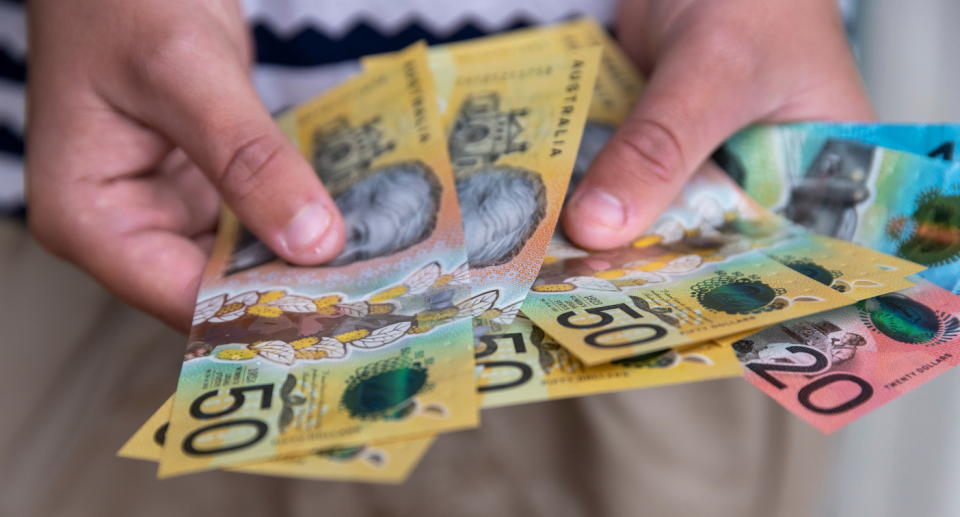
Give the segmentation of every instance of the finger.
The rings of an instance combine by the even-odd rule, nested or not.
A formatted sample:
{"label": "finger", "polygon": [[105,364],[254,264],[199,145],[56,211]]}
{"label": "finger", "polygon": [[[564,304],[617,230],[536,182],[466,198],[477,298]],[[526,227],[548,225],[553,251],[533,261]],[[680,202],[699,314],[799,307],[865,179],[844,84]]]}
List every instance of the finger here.
{"label": "finger", "polygon": [[716,88],[725,71],[703,66],[700,62],[665,61],[656,69],[646,90],[634,111],[614,134],[594,160],[587,174],[572,197],[564,219],[565,230],[574,241],[587,248],[604,249],[620,246],[641,233],[671,202],[695,167],[725,138],[750,120],[755,109],[740,92],[740,88]]}
{"label": "finger", "polygon": [[[840,60],[828,67],[814,67],[823,79],[813,94],[786,84],[787,76],[780,71],[771,74],[765,67],[762,51],[728,36],[709,35],[684,38],[662,52],[645,92],[632,113],[598,154],[581,184],[572,196],[564,215],[564,228],[573,241],[586,248],[607,249],[623,245],[646,230],[670,204],[685,182],[696,169],[724,140],[749,123],[784,116],[800,118],[821,118],[847,115],[853,118],[868,118],[872,113],[863,91],[847,86],[859,84],[855,69]],[[801,99],[805,102],[785,102],[784,99]]]}
{"label": "finger", "polygon": [[287,261],[303,265],[319,264],[335,257],[343,246],[344,230],[339,211],[308,163],[276,125],[257,96],[247,76],[242,57],[223,55],[231,49],[218,49],[216,41],[211,42],[205,36],[186,35],[149,54],[135,79],[141,88],[153,93],[149,102],[132,103],[124,107],[159,130],[185,151],[217,188],[226,203],[252,232]]}
{"label": "finger", "polygon": [[189,331],[200,283],[201,274],[208,257],[202,246],[209,245],[210,239],[205,236],[198,243],[177,234],[160,230],[147,230],[118,236],[106,242],[102,242],[95,252],[100,258],[92,256],[84,260],[85,268],[100,282],[125,302],[157,317],[169,325],[184,333]]}
{"label": "finger", "polygon": [[[154,172],[118,181],[73,182],[68,196],[48,188],[42,191],[56,199],[57,210],[46,210],[40,218],[31,217],[32,229],[37,240],[56,253],[75,262],[123,300],[158,317],[182,331],[188,329],[202,271],[210,250],[218,205],[216,193],[202,175],[193,168],[175,165],[180,161],[173,156]],[[49,224],[51,216],[57,223]]]}

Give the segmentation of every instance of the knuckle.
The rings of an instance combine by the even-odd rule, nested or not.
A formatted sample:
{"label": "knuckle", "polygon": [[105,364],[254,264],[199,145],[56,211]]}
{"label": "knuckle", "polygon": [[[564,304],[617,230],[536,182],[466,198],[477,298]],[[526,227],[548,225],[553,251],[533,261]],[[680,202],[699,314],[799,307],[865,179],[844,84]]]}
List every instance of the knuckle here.
{"label": "knuckle", "polygon": [[749,27],[740,27],[735,24],[729,27],[719,28],[704,31],[698,36],[697,48],[700,49],[702,62],[710,64],[712,73],[720,74],[740,82],[754,76],[757,69],[763,60],[763,47],[757,40],[757,30]]}
{"label": "knuckle", "polygon": [[674,133],[664,124],[648,119],[627,122],[622,131],[615,135],[615,148],[619,150],[616,160],[622,165],[620,169],[626,172],[630,180],[645,185],[670,183],[678,172],[684,168],[682,151],[679,140]]}
{"label": "knuckle", "polygon": [[235,149],[217,181],[223,193],[241,204],[255,193],[265,188],[276,171],[274,165],[282,152],[281,144],[271,139],[265,134],[248,140]]}
{"label": "knuckle", "polygon": [[164,84],[168,81],[179,76],[182,69],[198,61],[198,57],[208,54],[210,46],[209,36],[190,24],[180,26],[176,25],[164,27],[163,31],[150,37],[145,37],[133,53],[134,59],[133,68],[142,79],[149,84]]}

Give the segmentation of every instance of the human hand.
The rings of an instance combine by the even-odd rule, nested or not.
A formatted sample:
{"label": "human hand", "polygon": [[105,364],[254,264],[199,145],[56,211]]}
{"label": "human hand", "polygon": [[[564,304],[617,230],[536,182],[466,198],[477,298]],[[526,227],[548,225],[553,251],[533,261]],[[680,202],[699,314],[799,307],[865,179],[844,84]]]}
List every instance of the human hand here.
{"label": "human hand", "polygon": [[315,265],[335,257],[344,243],[342,217],[308,163],[278,129],[257,96],[247,76],[252,50],[237,0],[33,0],[28,3],[31,51],[28,84],[27,180],[30,228],[38,241],[54,253],[79,265],[121,298],[184,331],[189,327],[202,270],[214,237],[220,196],[253,233],[289,263]]}
{"label": "human hand", "polygon": [[608,249],[624,245],[649,227],[670,204],[685,182],[721,143],[744,126],[756,122],[779,122],[808,119],[827,120],[873,120],[875,116],[849,47],[835,0],[622,0],[617,30],[619,42],[650,80],[635,109],[600,152],[564,210],[564,230],[571,239],[585,248]]}

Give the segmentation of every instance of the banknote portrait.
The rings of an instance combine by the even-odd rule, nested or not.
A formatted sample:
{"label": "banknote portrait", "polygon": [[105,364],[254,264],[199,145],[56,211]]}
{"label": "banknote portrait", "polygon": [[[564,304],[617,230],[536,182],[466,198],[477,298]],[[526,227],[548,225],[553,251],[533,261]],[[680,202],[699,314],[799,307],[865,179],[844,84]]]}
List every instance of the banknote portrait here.
{"label": "banknote portrait", "polygon": [[479,268],[498,265],[508,262],[522,250],[523,246],[537,228],[545,213],[546,202],[544,186],[539,175],[518,169],[502,167],[492,167],[478,170],[456,183],[465,234],[471,237],[467,240],[468,260],[472,267]]}
{"label": "banknote portrait", "polygon": [[[440,207],[441,187],[434,173],[422,163],[409,162],[371,169],[373,159],[393,149],[392,142],[384,142],[384,134],[377,126],[377,118],[356,128],[339,119],[333,124],[317,132],[313,156],[314,168],[342,214],[346,230],[346,240],[342,252],[327,265],[334,267],[390,255],[404,250],[429,238],[435,228]],[[240,233],[225,274],[230,275],[277,260],[277,255],[245,228]]]}
{"label": "banknote portrait", "polygon": [[815,355],[802,352],[806,348],[812,348],[819,352],[828,360],[830,364],[821,364],[817,370],[836,369],[856,357],[858,349],[868,344],[866,338],[858,333],[845,331],[834,323],[827,320],[817,321],[797,321],[778,325],[735,342],[733,347],[742,363],[754,362],[812,368],[819,361]]}
{"label": "banknote portrait", "polygon": [[228,276],[263,265],[278,259],[275,253],[258,239],[253,233],[249,231],[246,227],[241,225],[234,250],[228,260],[224,275]]}
{"label": "banknote portrait", "polygon": [[496,164],[501,155],[526,152],[528,143],[520,141],[520,134],[523,130],[522,119],[527,110],[501,110],[499,96],[495,93],[467,97],[461,106],[449,137],[449,150],[456,177],[457,190],[465,234],[471,236],[467,241],[468,262],[475,268],[495,266],[507,263],[517,255],[536,230],[546,213],[546,189],[539,174],[518,168]]}
{"label": "banknote portrait", "polygon": [[825,143],[804,174],[792,188],[788,202],[782,211],[785,217],[817,232],[844,240],[852,240],[858,224],[857,206],[870,198],[869,179],[876,160],[873,146],[831,139]]}
{"label": "banknote portrait", "polygon": [[346,240],[342,253],[328,265],[341,266],[356,262],[390,255],[404,250],[428,238],[436,225],[440,202],[441,188],[433,172],[420,163],[405,163],[394,165],[369,175],[355,184],[334,199],[343,217],[346,228]]}

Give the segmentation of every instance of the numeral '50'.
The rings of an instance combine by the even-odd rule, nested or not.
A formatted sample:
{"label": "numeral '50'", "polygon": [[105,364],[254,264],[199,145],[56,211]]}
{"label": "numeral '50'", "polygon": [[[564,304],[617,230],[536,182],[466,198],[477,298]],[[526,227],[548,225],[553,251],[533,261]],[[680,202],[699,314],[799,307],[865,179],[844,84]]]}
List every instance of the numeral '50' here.
{"label": "numeral '50'", "polygon": [[[265,422],[254,419],[238,419],[212,424],[198,429],[189,434],[184,440],[182,447],[185,453],[195,455],[208,455],[242,449],[253,445],[263,439],[269,430]],[[213,390],[203,394],[192,402],[189,412],[192,417],[199,420],[211,419],[228,415],[240,409],[245,401],[244,392],[262,390],[260,409],[269,409],[272,403],[273,385],[267,384],[250,386],[231,388],[228,393],[232,396],[233,402],[230,406],[220,411],[209,413],[205,412],[202,407],[203,403],[218,394],[218,390]],[[245,426],[252,427],[255,431],[255,435],[245,442],[212,449],[198,449],[194,442],[201,435],[206,432],[218,429],[233,428]]]}
{"label": "numeral '50'", "polygon": [[[597,331],[585,336],[584,340],[587,345],[599,348],[616,348],[632,346],[646,343],[657,340],[667,335],[667,331],[661,325],[645,323],[638,323]],[[599,321],[585,324],[577,324],[570,321],[577,314],[572,311],[561,314],[557,317],[557,322],[564,327],[581,330],[602,327],[613,322],[615,318],[608,312],[613,310],[618,309],[635,319],[640,319],[645,317],[624,303],[586,309],[586,313],[601,317]],[[598,341],[603,335],[635,329],[647,329],[653,331],[652,335],[623,343],[611,344],[605,344]]]}

